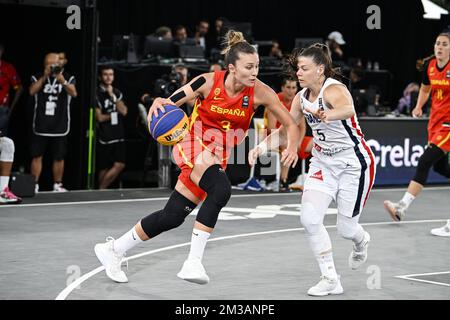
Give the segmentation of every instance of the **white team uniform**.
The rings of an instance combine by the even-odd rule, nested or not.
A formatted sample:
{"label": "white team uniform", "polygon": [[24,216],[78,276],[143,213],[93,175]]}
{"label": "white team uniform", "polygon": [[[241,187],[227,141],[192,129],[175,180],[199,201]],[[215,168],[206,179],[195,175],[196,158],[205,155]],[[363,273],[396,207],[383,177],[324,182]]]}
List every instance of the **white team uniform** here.
{"label": "white team uniform", "polygon": [[349,119],[332,121],[327,124],[322,122],[304,109],[307,108],[314,111],[319,109],[330,110],[331,108],[324,103],[323,92],[329,85],[345,85],[335,79],[327,78],[316,100],[312,102],[308,101],[309,91],[306,87],[300,93],[301,106],[306,120],[312,129],[314,146],[312,150],[312,157],[308,174],[304,186],[304,190],[317,190],[330,195],[336,201],[339,213],[350,218],[359,215],[365,204],[373,184],[376,170],[373,154],[363,137],[356,115]]}

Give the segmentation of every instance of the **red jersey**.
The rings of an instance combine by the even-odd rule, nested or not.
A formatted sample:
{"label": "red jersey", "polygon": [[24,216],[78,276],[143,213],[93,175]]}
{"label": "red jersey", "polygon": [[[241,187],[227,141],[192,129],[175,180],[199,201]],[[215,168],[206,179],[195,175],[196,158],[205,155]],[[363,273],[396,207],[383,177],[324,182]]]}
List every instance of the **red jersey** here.
{"label": "red jersey", "polygon": [[0,105],[8,105],[9,101],[9,93],[11,86],[16,90],[21,83],[20,79],[13,65],[5,61],[0,60]]}
{"label": "red jersey", "polygon": [[[283,93],[281,92],[280,91],[277,95],[280,101],[286,109],[290,112],[292,104],[292,100],[289,104],[286,104]],[[264,124],[267,129],[268,127],[268,121],[267,110],[265,110],[264,115]],[[278,120],[276,123],[276,128],[278,129],[281,125],[281,124]]]}
{"label": "red jersey", "polygon": [[447,63],[443,69],[438,68],[437,61],[434,57],[429,63],[426,70],[428,78],[422,82],[426,85],[431,85],[432,91],[432,105],[428,127],[428,131],[432,132],[444,130],[450,130],[450,127],[444,127],[443,123],[450,123],[450,63]]}
{"label": "red jersey", "polygon": [[254,87],[246,87],[241,93],[234,97],[229,97],[226,92],[225,87],[225,76],[227,71],[217,71],[214,75],[214,83],[208,96],[202,100],[198,98],[195,103],[194,110],[190,118],[190,134],[201,139],[204,142],[208,144],[212,142],[222,147],[231,148],[240,143],[244,140],[254,112]]}

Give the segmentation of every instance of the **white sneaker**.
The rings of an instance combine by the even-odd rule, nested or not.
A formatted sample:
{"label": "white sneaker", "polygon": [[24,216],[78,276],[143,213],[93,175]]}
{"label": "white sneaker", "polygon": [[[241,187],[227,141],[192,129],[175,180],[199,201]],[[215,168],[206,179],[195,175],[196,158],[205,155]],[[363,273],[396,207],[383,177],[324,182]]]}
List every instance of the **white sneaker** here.
{"label": "white sneaker", "polygon": [[36,183],[35,186],[35,193],[38,193],[39,191],[39,184]]}
{"label": "white sneaker", "polygon": [[67,192],[68,190],[63,187],[62,183],[54,183],[53,190],[55,192]]}
{"label": "white sneaker", "polygon": [[447,220],[447,224],[445,226],[438,228],[433,229],[431,230],[431,234],[438,236],[445,237],[450,237],[450,220]]}
{"label": "white sneaker", "polygon": [[355,270],[355,269],[359,268],[362,264],[366,262],[368,254],[368,249],[369,243],[371,239],[369,233],[365,231],[364,233],[364,237],[362,241],[358,246],[354,244],[352,252],[351,252],[348,260],[349,266],[350,268]]}
{"label": "white sneaker", "polygon": [[394,203],[388,200],[387,200],[385,201],[384,202],[384,206],[385,208],[389,213],[394,221],[400,221],[405,218],[406,212],[406,205],[401,201],[397,202],[399,203]]}
{"label": "white sneaker", "polygon": [[307,294],[313,296],[318,296],[335,295],[342,294],[344,291],[340,281],[340,279],[338,275],[338,279],[331,279],[325,276],[321,276],[319,283],[312,287],[308,290]]}
{"label": "white sneaker", "polygon": [[96,244],[94,249],[97,257],[102,264],[105,268],[106,273],[109,278],[116,282],[123,283],[128,282],[127,276],[121,269],[121,265],[124,255],[117,254],[114,250],[114,238],[110,237],[106,238],[107,243]]}
{"label": "white sneaker", "polygon": [[180,278],[187,281],[199,284],[206,284],[209,282],[209,278],[200,260],[201,259],[192,258],[185,261],[181,270],[177,275]]}

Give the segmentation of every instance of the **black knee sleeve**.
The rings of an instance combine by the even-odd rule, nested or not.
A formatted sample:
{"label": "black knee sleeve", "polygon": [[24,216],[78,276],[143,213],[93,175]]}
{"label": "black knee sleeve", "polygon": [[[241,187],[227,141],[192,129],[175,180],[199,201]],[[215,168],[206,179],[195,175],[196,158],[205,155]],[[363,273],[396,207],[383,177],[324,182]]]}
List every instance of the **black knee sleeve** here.
{"label": "black knee sleeve", "polygon": [[141,224],[142,228],[149,238],[153,238],[161,233],[177,227],[181,225],[187,217],[197,205],[182,195],[178,191],[174,190],[164,208],[149,215],[141,220]]}
{"label": "black knee sleeve", "polygon": [[441,159],[436,162],[433,166],[434,171],[447,178],[450,178],[450,164],[449,162],[450,160],[447,153]]}
{"label": "black knee sleeve", "polygon": [[424,152],[420,158],[418,164],[415,175],[413,179],[416,182],[422,185],[426,183],[428,176],[430,168],[442,158],[445,154],[440,148],[433,144],[431,144]]}
{"label": "black knee sleeve", "polygon": [[207,169],[200,180],[199,185],[203,190],[207,192],[207,197],[200,209],[197,215],[197,221],[210,228],[214,228],[217,221],[220,210],[227,204],[231,196],[231,184],[223,168],[219,165],[213,165]]}

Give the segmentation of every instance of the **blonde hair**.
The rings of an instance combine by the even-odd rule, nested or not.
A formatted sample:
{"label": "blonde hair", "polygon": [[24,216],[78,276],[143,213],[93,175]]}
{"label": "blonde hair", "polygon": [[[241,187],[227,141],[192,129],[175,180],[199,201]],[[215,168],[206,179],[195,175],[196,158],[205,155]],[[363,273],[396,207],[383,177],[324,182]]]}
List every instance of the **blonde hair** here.
{"label": "blonde hair", "polygon": [[223,45],[225,47],[221,52],[225,57],[225,66],[231,64],[235,65],[235,61],[239,59],[239,53],[253,54],[257,52],[255,48],[246,41],[244,37],[242,32],[236,31],[230,29],[226,34],[224,38]]}
{"label": "blonde hair", "polygon": [[229,30],[225,35],[222,44],[225,48],[220,53],[226,55],[234,45],[235,45],[242,42],[246,42],[246,41],[242,33],[242,32],[237,31],[233,30]]}

